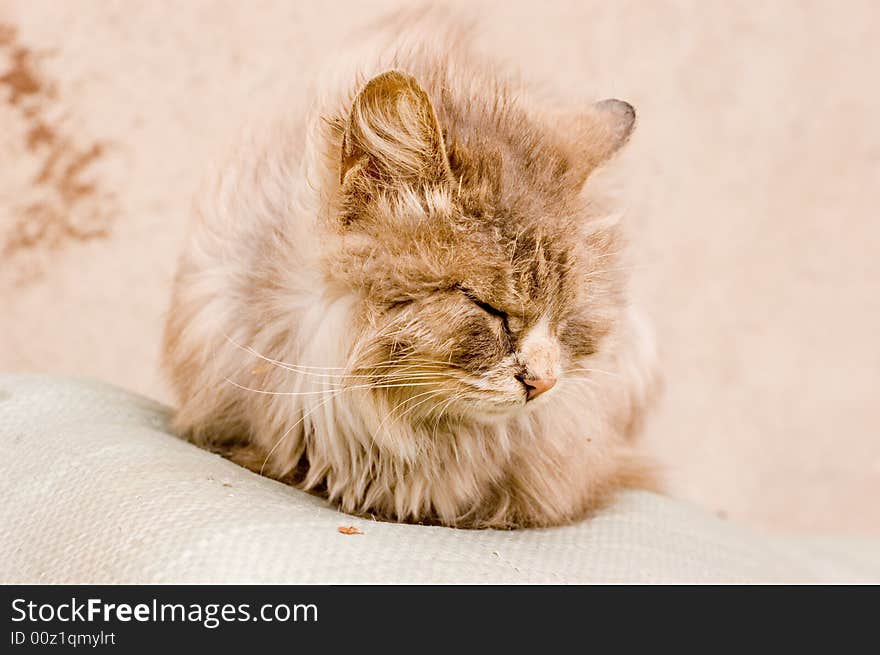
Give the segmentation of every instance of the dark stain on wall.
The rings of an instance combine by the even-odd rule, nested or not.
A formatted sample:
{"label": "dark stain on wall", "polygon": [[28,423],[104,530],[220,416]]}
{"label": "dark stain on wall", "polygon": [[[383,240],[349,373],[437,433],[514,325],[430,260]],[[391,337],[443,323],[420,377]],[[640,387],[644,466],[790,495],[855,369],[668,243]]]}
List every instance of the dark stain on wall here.
{"label": "dark stain on wall", "polygon": [[28,251],[52,251],[74,242],[106,237],[109,233],[115,212],[115,196],[101,187],[99,175],[95,167],[105,156],[110,146],[109,142],[89,138],[71,128],[68,112],[54,111],[59,104],[57,85],[43,72],[41,64],[47,55],[23,45],[14,26],[0,24],[0,101],[7,104],[17,124],[12,128],[21,135],[19,146],[23,157],[36,162],[36,173],[30,181],[30,189],[22,189],[20,204],[13,208],[7,225],[0,225],[0,253],[8,260],[11,255],[26,256]]}

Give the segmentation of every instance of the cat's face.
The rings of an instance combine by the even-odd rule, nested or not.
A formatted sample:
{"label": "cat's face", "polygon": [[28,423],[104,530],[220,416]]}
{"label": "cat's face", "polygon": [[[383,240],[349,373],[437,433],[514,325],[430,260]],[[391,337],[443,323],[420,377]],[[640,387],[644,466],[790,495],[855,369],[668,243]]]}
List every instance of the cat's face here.
{"label": "cat's face", "polygon": [[[410,78],[394,72],[373,79],[356,99],[344,133],[342,148],[342,247],[331,257],[332,274],[363,297],[360,335],[350,365],[359,376],[368,375],[375,392],[387,398],[396,413],[415,422],[449,416],[490,422],[545,403],[564,391],[567,377],[584,378],[582,361],[594,352],[617,307],[617,277],[609,272],[615,249],[613,232],[590,226],[590,208],[579,192],[587,173],[626,139],[632,126],[632,110],[624,102],[593,110],[588,130],[577,137],[592,142],[590,151],[580,156],[554,132],[543,132],[532,118],[510,112],[490,119],[482,130],[456,129],[455,121],[467,118],[440,114],[448,123],[445,130],[425,92]],[[498,132],[512,129],[520,136],[515,144]]]}

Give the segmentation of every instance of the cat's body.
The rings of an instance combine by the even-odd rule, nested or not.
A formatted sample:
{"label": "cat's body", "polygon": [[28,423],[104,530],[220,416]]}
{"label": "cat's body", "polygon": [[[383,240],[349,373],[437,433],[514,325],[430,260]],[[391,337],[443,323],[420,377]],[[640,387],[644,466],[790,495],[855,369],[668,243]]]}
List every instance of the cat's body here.
{"label": "cat's body", "polygon": [[654,377],[652,342],[627,302],[619,229],[582,188],[589,174],[624,143],[633,125],[632,109],[615,100],[568,113],[545,107],[469,55],[451,31],[427,39],[416,30],[417,47],[400,46],[347,79],[347,89],[327,92],[306,115],[288,118],[240,148],[204,189],[179,270],[166,332],[165,361],[180,400],[177,429],[198,444],[217,449],[250,468],[324,494],[347,511],[395,520],[435,522],[464,527],[510,527],[559,524],[584,516],[618,486],[641,484],[643,469],[631,452],[630,437],[644,410]]}

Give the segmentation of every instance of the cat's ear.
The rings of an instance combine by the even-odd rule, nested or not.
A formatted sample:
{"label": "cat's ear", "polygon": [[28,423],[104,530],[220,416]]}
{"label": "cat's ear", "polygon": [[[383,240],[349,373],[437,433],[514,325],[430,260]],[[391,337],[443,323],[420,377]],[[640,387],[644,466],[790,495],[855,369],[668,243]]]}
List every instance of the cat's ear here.
{"label": "cat's ear", "polygon": [[566,121],[566,141],[573,144],[573,170],[577,183],[582,183],[592,171],[614,155],[629,139],[634,129],[636,121],[636,111],[629,103],[616,99],[607,99],[594,104],[585,111],[578,112],[571,121]]}
{"label": "cat's ear", "polygon": [[343,133],[340,172],[340,181],[345,185],[358,180],[385,186],[438,182],[449,178],[450,172],[441,129],[429,97],[413,77],[397,71],[388,71],[371,79],[355,98]]}
{"label": "cat's ear", "polygon": [[603,124],[606,131],[604,136],[606,149],[605,158],[609,157],[618,151],[629,139],[634,129],[636,121],[636,113],[634,107],[625,101],[614,99],[607,99],[594,104],[594,110],[598,112],[599,122]]}

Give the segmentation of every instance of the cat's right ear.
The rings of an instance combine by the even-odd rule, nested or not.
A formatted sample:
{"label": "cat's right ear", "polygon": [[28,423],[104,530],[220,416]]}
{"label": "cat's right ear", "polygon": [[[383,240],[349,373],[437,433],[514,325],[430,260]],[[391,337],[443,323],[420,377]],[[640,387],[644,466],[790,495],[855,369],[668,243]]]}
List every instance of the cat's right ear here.
{"label": "cat's right ear", "polygon": [[629,140],[636,123],[636,111],[629,103],[616,99],[607,99],[594,104],[586,110],[580,110],[573,115],[564,115],[557,117],[558,123],[564,126],[566,142],[571,155],[573,184],[579,188],[592,172],[616,154]]}
{"label": "cat's right ear", "polygon": [[451,174],[440,127],[432,104],[427,94],[413,77],[397,71],[388,71],[371,79],[355,98],[343,134],[340,165],[340,182],[345,186],[360,183],[390,187],[402,184],[428,184],[448,180]]}

